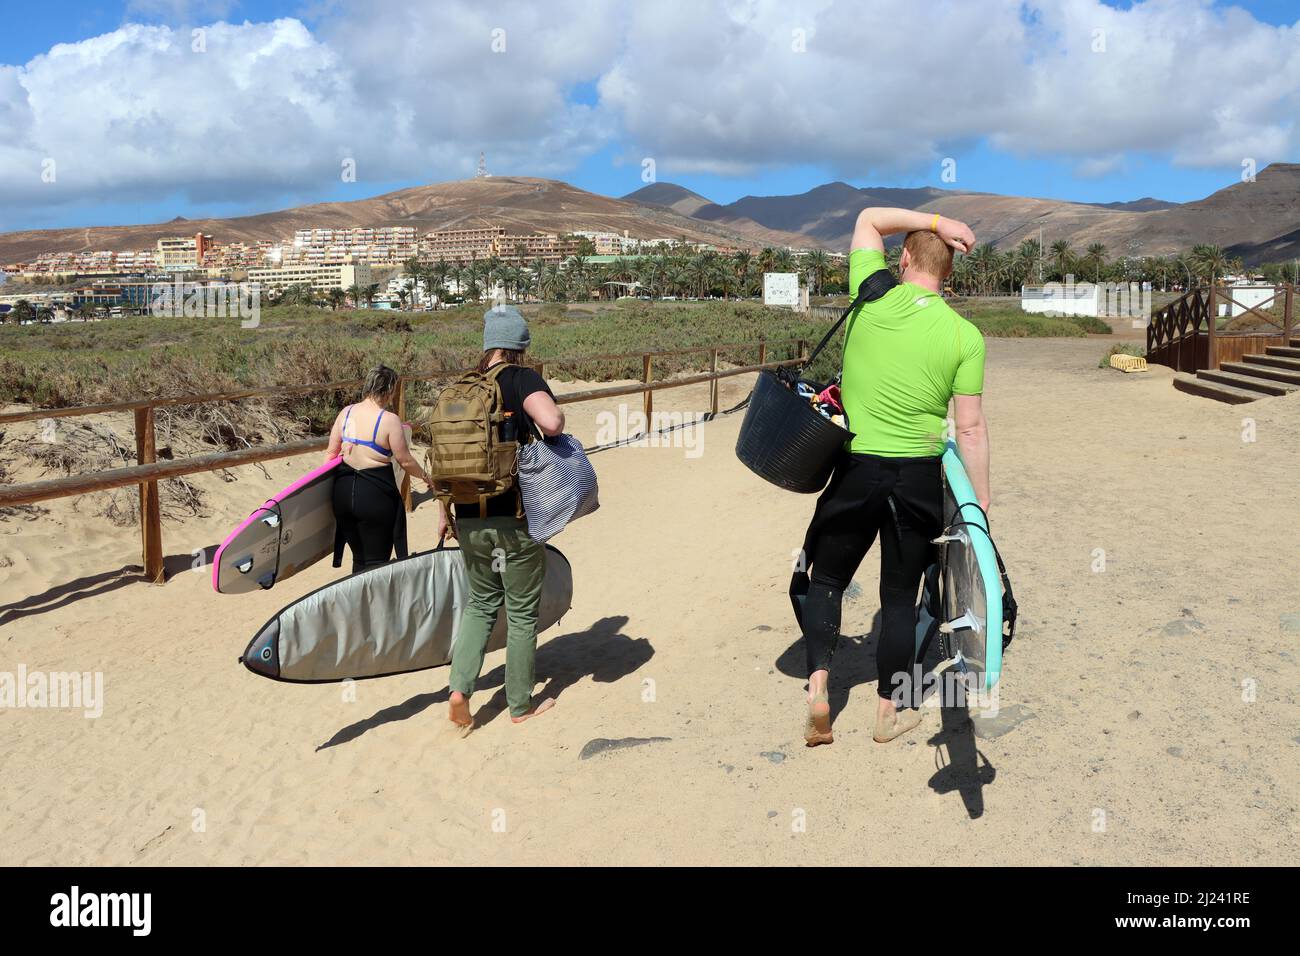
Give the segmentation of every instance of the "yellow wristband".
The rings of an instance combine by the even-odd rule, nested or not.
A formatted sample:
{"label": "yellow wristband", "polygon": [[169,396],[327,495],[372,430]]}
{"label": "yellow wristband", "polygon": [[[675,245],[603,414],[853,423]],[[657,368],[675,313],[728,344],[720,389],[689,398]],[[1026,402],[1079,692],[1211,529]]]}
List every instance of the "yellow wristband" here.
{"label": "yellow wristband", "polygon": [[940,218],[940,214],[935,214],[934,218],[930,227],[930,231],[933,233],[937,232],[937,224]]}

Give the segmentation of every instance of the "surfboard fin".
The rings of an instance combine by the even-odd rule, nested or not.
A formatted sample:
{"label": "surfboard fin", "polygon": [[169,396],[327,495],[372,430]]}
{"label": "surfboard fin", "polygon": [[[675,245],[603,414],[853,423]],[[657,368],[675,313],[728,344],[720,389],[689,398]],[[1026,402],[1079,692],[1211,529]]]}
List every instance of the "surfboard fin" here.
{"label": "surfboard fin", "polygon": [[261,520],[264,524],[273,529],[280,527],[281,520],[280,515],[275,512],[268,512]]}
{"label": "surfboard fin", "polygon": [[960,630],[980,630],[981,622],[969,612],[951,621],[940,623],[939,628],[940,632],[946,634],[950,634]]}
{"label": "surfboard fin", "polygon": [[931,544],[943,544],[951,542],[959,542],[963,544],[969,544],[969,537],[963,532],[959,531],[951,534],[945,534],[931,540]]}
{"label": "surfboard fin", "polygon": [[274,571],[270,571],[258,579],[257,584],[263,589],[267,590],[271,589],[275,582],[276,578]]}
{"label": "surfboard fin", "polygon": [[252,569],[254,563],[252,556],[249,556],[235,563],[234,566],[239,573],[245,574]]}

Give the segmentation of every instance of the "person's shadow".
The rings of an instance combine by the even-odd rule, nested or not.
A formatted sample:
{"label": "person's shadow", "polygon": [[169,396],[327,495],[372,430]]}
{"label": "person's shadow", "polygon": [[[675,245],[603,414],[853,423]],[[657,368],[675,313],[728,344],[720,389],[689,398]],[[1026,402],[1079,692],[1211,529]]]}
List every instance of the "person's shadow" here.
{"label": "person's shadow", "polygon": [[[934,748],[935,772],[927,783],[938,794],[959,793],[969,818],[976,819],[984,814],[983,787],[995,779],[996,771],[977,747],[974,726],[970,714],[970,705],[979,703],[973,694],[966,691],[959,675],[950,668],[940,673],[935,684],[922,688],[926,704],[937,706],[941,721],[940,728],[925,742]],[[930,633],[921,643],[920,656],[924,674],[932,674],[944,660],[937,634],[932,627]]]}
{"label": "person's shadow", "polygon": [[[865,684],[873,684],[877,681],[876,652],[882,618],[881,612],[877,610],[867,634],[856,636],[841,634],[836,646],[828,688],[832,723],[846,707],[853,688]],[[805,639],[801,635],[776,660],[775,665],[780,672],[788,676],[808,679]],[[874,720],[874,700],[871,711]]]}
{"label": "person's shadow", "polygon": [[[627,615],[604,617],[585,631],[569,633],[539,642],[535,662],[536,676],[544,685],[535,695],[535,699],[556,698],[588,674],[597,682],[612,683],[636,671],[652,658],[655,651],[647,638],[631,638],[621,632],[628,622]],[[317,751],[353,741],[369,731],[385,724],[414,717],[430,707],[448,701],[450,690],[444,687],[441,691],[416,695],[401,703],[378,711],[370,716],[340,729],[327,741],[318,747]],[[504,687],[505,669],[504,663],[481,677],[475,684],[476,695],[496,687],[498,691],[474,713],[474,728],[482,727],[507,708]]]}

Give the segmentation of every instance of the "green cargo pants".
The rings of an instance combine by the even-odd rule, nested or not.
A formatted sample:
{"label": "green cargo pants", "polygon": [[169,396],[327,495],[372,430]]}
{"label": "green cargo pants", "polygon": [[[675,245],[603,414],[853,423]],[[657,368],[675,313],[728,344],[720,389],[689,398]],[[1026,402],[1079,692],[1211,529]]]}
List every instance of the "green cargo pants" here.
{"label": "green cargo pants", "polygon": [[534,667],[538,619],[546,559],[544,546],[528,536],[525,521],[513,517],[459,518],[460,545],[465,559],[471,597],[463,612],[451,662],[450,689],[470,696],[481,671],[488,642],[499,612],[504,604],[507,622],[506,669],[505,686],[511,716],[520,717],[529,711],[535,683]]}

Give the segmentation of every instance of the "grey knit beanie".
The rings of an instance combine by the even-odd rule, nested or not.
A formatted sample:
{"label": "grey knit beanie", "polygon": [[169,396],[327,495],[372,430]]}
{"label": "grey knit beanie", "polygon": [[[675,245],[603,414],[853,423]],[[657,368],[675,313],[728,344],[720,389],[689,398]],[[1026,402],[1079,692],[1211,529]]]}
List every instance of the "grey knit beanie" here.
{"label": "grey knit beanie", "polygon": [[520,351],[526,350],[531,342],[527,323],[520,310],[512,305],[502,304],[492,308],[485,313],[483,349],[488,351],[496,348]]}

